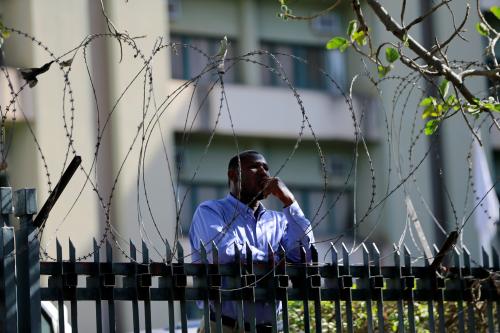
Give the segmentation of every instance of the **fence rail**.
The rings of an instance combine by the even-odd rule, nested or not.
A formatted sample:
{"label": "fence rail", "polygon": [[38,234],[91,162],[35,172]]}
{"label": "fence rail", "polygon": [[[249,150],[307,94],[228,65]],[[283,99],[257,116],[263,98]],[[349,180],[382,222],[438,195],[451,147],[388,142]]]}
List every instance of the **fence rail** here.
{"label": "fence rail", "polygon": [[[340,253],[332,244],[330,263],[319,265],[316,248],[312,248],[312,263],[306,263],[304,254],[302,263],[284,263],[285,253],[282,248],[275,252],[269,247],[267,262],[253,263],[250,248],[245,257],[237,252],[236,263],[220,264],[216,247],[211,244],[209,253],[202,247],[202,264],[183,263],[184,250],[180,244],[175,245],[176,260],[169,246],[165,247],[165,262],[151,262],[147,246],[143,242],[141,250],[142,258],[138,259],[135,245],[130,242],[130,262],[113,262],[113,248],[109,242],[104,246],[106,261],[100,261],[99,247],[94,239],[94,261],[76,262],[75,248],[69,240],[69,258],[63,260],[61,243],[56,244],[57,262],[40,262],[36,230],[30,223],[34,213],[32,191],[16,192],[18,207],[15,214],[21,219],[21,228],[16,232],[14,245],[14,228],[7,226],[9,208],[5,204],[9,191],[0,190],[4,225],[0,233],[0,255],[2,262],[0,270],[0,313],[3,332],[40,332],[40,300],[53,301],[58,304],[60,332],[64,332],[64,302],[69,301],[72,330],[78,332],[78,306],[81,301],[95,301],[95,332],[116,331],[115,301],[130,301],[134,332],[139,332],[141,321],[147,333],[151,331],[151,302],[163,301],[167,303],[169,330],[174,333],[174,323],[180,322],[182,332],[187,332],[187,319],[186,302],[201,301],[205,304],[205,328],[209,331],[208,306],[210,302],[217,321],[217,332],[221,327],[221,302],[232,300],[251,309],[258,302],[283,303],[282,313],[272,321],[272,332],[278,332],[278,321],[283,323],[283,332],[294,332],[290,327],[289,301],[300,301],[303,308],[303,331],[325,331],[322,321],[322,308],[327,301],[334,304],[335,332],[354,332],[355,303],[362,300],[367,332],[384,331],[387,324],[383,309],[391,302],[396,303],[398,332],[416,332],[415,311],[416,302],[426,302],[428,316],[427,325],[429,331],[445,332],[445,302],[452,302],[457,307],[456,320],[459,333],[481,331],[475,318],[475,303],[484,301],[487,332],[500,332],[500,303],[499,280],[500,264],[498,252],[493,248],[491,260],[484,250],[482,267],[472,267],[469,251],[453,249],[451,263],[447,269],[437,271],[430,267],[413,267],[410,251],[403,246],[403,254],[395,248],[392,266],[382,266],[379,252],[375,244],[362,245],[363,265],[351,265],[347,248],[343,244]],[[243,320],[249,324],[251,332],[258,332],[255,317],[245,318],[240,314],[237,320],[243,328]],[[40,276],[48,276],[48,287],[40,287]],[[108,304],[106,321],[102,316],[102,303]],[[140,318],[139,306],[144,308],[144,317]]]}

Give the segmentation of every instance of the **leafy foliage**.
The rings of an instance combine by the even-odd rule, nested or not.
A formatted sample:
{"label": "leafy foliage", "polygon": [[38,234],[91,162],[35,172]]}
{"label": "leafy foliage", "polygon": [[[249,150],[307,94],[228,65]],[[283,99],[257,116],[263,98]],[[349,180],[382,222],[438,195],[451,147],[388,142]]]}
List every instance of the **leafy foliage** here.
{"label": "leafy foliage", "polygon": [[2,47],[5,39],[6,39],[10,37],[10,31],[5,28],[4,24],[0,21],[0,50]]}
{"label": "leafy foliage", "polygon": [[[454,23],[454,33],[447,39],[441,42],[437,41],[429,48],[425,48],[423,43],[418,41],[411,34],[417,25],[424,24],[425,19],[443,8],[449,8],[448,3],[452,0],[444,0],[436,1],[430,10],[409,22],[405,22],[406,1],[401,1],[401,8],[400,17],[392,16],[382,6],[379,0],[366,0],[366,7],[362,8],[360,0],[349,0],[355,18],[349,21],[346,31],[346,36],[335,36],[327,42],[326,46],[328,50],[343,52],[350,48],[375,65],[379,78],[385,78],[399,62],[427,79],[434,77],[439,77],[441,82],[437,88],[438,96],[428,96],[420,104],[423,108],[422,118],[427,120],[425,127],[425,133],[429,135],[435,133],[441,121],[459,112],[477,117],[482,112],[499,112],[500,107],[497,95],[491,96],[479,96],[473,83],[468,84],[467,78],[471,76],[481,76],[488,79],[496,86],[500,80],[500,68],[495,53],[495,46],[500,37],[500,32],[495,30],[495,25],[487,21],[482,13],[483,9],[476,3],[479,19],[475,24],[475,30],[488,40],[485,55],[490,63],[487,67],[465,68],[454,66],[449,63],[448,46],[453,40],[459,38],[465,24],[469,18],[469,4],[465,2],[466,12],[465,17],[460,25]],[[395,38],[381,41],[379,45],[375,45],[371,37],[370,26],[362,11],[371,9],[376,20],[384,25],[387,31],[391,32]],[[281,7],[280,17],[288,19],[311,19],[334,9],[340,1],[333,1],[334,5],[316,15],[305,17],[292,16],[286,0],[279,0]],[[500,6],[492,6],[489,10],[492,14],[493,20],[500,20]],[[385,49],[385,59],[381,59],[380,54]],[[470,129],[473,129],[468,120],[464,117]],[[479,59],[475,63],[483,63],[485,59]],[[451,86],[453,94],[448,96]],[[493,123],[500,130],[498,122]]]}
{"label": "leafy foliage", "polygon": [[[304,332],[304,309],[302,301],[288,301],[290,332]],[[398,332],[399,326],[399,319],[397,302],[391,301],[385,301],[383,310],[384,324],[384,332]],[[366,307],[366,302],[352,301],[353,324],[354,332],[359,333],[363,333],[368,331],[368,321]],[[331,332],[335,332],[335,327],[336,323],[334,302],[328,301],[321,301],[321,308],[322,332],[326,333]],[[429,332],[429,315],[427,303],[421,302],[414,302],[414,321],[417,332]],[[444,302],[445,318],[445,330],[452,333],[459,332],[458,317],[458,307],[457,303],[451,302]],[[486,302],[477,302],[474,304],[475,312],[476,328],[478,332],[487,332]],[[409,324],[407,315],[408,311],[408,304],[405,302],[403,309],[405,331],[409,329]],[[342,320],[343,330],[347,329],[347,319],[345,313],[345,303],[342,301]],[[310,302],[309,307],[310,311],[311,325],[312,329],[315,324],[314,309],[313,302]],[[372,308],[374,321],[373,326],[377,325],[377,307],[376,302],[372,302]],[[437,306],[434,306],[434,315],[436,326],[438,321]]]}

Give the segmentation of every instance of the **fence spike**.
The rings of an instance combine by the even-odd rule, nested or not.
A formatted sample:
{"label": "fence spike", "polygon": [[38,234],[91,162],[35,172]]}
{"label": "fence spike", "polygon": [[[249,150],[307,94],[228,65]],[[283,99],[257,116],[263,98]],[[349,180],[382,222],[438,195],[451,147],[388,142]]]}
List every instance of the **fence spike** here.
{"label": "fence spike", "polygon": [[176,246],[177,250],[178,257],[177,258],[178,263],[184,263],[184,250],[180,242],[177,242]]}
{"label": "fence spike", "polygon": [[[459,268],[460,268],[460,251],[456,246],[453,250],[453,259],[454,267]],[[461,275],[461,271],[459,269],[458,274],[459,272],[459,276]]]}
{"label": "fence spike", "polygon": [[349,256],[349,252],[345,244],[342,242],[343,261],[343,264],[347,270],[347,274],[350,274]]}
{"label": "fence spike", "polygon": [[142,244],[142,253],[143,263],[149,263],[149,250],[147,244],[146,244],[143,239]]}
{"label": "fence spike", "polygon": [[69,252],[70,260],[74,262],[75,260],[76,262],[76,252],[75,247],[70,238],[69,241]]}
{"label": "fence spike", "polygon": [[93,244],[94,260],[95,262],[99,262],[100,258],[99,247],[97,242],[94,236],[93,238]]}
{"label": "fence spike", "polygon": [[311,254],[311,256],[312,262],[317,264],[319,261],[319,257],[317,249],[315,245],[313,244],[312,243],[310,248]]}
{"label": "fence spike", "polygon": [[241,261],[241,255],[240,250],[237,245],[236,243],[237,242],[233,243],[235,256],[235,262],[240,263]]}
{"label": "fence spike", "polygon": [[166,263],[169,264],[172,262],[172,251],[168,241],[165,241],[165,249],[166,259]]}
{"label": "fence spike", "polygon": [[134,244],[130,238],[129,242],[130,250],[130,255],[131,259],[136,260],[136,248]]}
{"label": "fence spike", "polygon": [[274,252],[272,247],[270,243],[271,242],[267,242],[267,256],[268,262],[274,266]]}
{"label": "fence spike", "polygon": [[393,242],[394,256],[394,264],[396,267],[400,267],[401,263],[400,254],[400,250],[398,246],[394,243]]}
{"label": "fence spike", "polygon": [[379,275],[381,274],[380,261],[380,253],[375,243],[372,243],[372,247],[373,249],[371,253],[371,259],[375,267],[374,270],[374,274]]}
{"label": "fence spike", "polygon": [[307,253],[303,245],[301,243],[300,249],[299,247],[300,252],[300,256],[301,260],[302,263],[306,263],[307,261]]}
{"label": "fence spike", "polygon": [[285,249],[281,243],[278,248],[278,253],[280,260],[284,262],[285,260],[286,253]]}
{"label": "fence spike", "polygon": [[463,246],[463,250],[464,266],[468,269],[468,273],[466,274],[470,275],[470,252],[466,246]]}
{"label": "fence spike", "polygon": [[330,242],[330,246],[331,254],[332,265],[338,265],[338,252],[333,242]]}
{"label": "fence spike", "polygon": [[362,243],[363,257],[364,265],[368,266],[370,262],[369,258],[369,254],[370,254],[368,249],[365,244],[366,243]]}
{"label": "fence spike", "polygon": [[62,247],[60,242],[58,238],[56,236],[56,254],[57,260],[58,262],[62,262]]}
{"label": "fence spike", "polygon": [[112,250],[112,246],[108,239],[107,241],[106,239],[106,259],[108,263],[111,263],[113,261]]}
{"label": "fence spike", "polygon": [[481,246],[482,257],[483,261],[483,265],[485,269],[488,269],[490,266],[489,256],[487,252],[483,246]]}
{"label": "fence spike", "polygon": [[212,240],[211,244],[212,258],[212,262],[215,264],[219,263],[219,255],[218,248],[214,241]]}
{"label": "fence spike", "polygon": [[246,252],[246,259],[247,269],[251,270],[249,272],[249,273],[253,273],[253,255],[252,250],[248,242],[245,242]]}
{"label": "fence spike", "polygon": [[207,254],[205,246],[204,246],[202,241],[200,240],[199,244],[200,248],[200,256],[202,263],[206,264],[207,262]]}
{"label": "fence spike", "polygon": [[[411,264],[412,266],[411,259],[411,253],[407,246],[405,244],[404,249],[404,257],[405,267],[407,267],[410,271],[406,273],[412,275],[411,268]],[[426,259],[425,261],[427,261]]]}

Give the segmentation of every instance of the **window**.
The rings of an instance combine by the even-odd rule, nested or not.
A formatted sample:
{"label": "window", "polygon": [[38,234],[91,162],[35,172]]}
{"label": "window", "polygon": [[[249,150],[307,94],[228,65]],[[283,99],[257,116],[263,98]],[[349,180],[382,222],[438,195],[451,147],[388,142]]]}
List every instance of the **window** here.
{"label": "window", "polygon": [[[183,35],[172,35],[170,39],[172,43],[178,44],[171,54],[171,61],[172,77],[176,79],[188,80],[200,75],[211,60],[206,56],[210,57],[216,55],[219,49],[221,39],[208,37],[199,37]],[[224,82],[229,83],[236,82],[236,68],[229,60],[226,64],[226,72],[224,76]],[[205,83],[217,80],[217,72],[214,70],[202,76],[200,81]],[[226,59],[232,58],[235,53],[236,45],[234,41],[229,41],[229,45]]]}
{"label": "window", "polygon": [[[262,55],[262,62],[266,65],[277,70],[283,69],[291,83],[297,88],[303,88],[325,90],[330,90],[338,93],[338,89],[334,87],[320,71],[321,68],[332,76],[343,90],[345,83],[345,63],[343,54],[336,52],[329,52],[322,46],[314,46],[290,45],[265,42],[261,44],[261,48],[276,55],[279,65],[270,57],[266,55]],[[277,75],[268,69],[264,68],[262,70],[263,85],[286,86],[287,84]],[[306,63],[289,56],[295,56],[306,60]]]}
{"label": "window", "polygon": [[180,19],[182,13],[181,0],[169,0],[168,3],[168,8],[169,18],[172,22],[173,21]]}

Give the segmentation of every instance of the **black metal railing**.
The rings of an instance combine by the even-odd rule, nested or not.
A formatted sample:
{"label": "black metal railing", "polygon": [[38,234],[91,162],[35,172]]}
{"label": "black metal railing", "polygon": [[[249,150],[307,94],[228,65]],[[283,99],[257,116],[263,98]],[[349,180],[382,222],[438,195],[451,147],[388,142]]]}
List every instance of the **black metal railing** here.
{"label": "black metal railing", "polygon": [[[3,332],[40,332],[40,301],[52,301],[58,304],[60,332],[64,332],[64,302],[69,302],[72,331],[78,332],[79,302],[92,301],[95,305],[95,332],[115,332],[117,323],[115,301],[130,301],[134,332],[151,331],[151,303],[166,302],[166,323],[170,332],[175,332],[175,323],[180,322],[182,332],[187,332],[188,316],[186,306],[190,301],[201,301],[204,305],[204,324],[206,332],[210,331],[209,303],[215,315],[217,332],[221,332],[221,304],[226,301],[235,301],[239,310],[236,320],[242,328],[245,321],[251,332],[256,332],[255,303],[266,302],[273,307],[282,302],[282,312],[274,316],[271,323],[273,331],[295,332],[296,320],[304,332],[328,332],[324,318],[325,304],[333,305],[334,332],[354,332],[356,321],[362,320],[367,332],[386,331],[389,319],[384,308],[391,306],[398,332],[416,332],[421,330],[415,314],[416,306],[427,308],[426,330],[444,332],[453,318],[457,332],[500,332],[499,253],[493,248],[491,260],[484,250],[482,265],[473,267],[469,253],[465,247],[462,252],[455,249],[450,253],[452,259],[445,269],[426,266],[413,267],[411,255],[406,247],[394,249],[393,265],[383,265],[376,244],[362,245],[363,265],[351,265],[348,249],[343,244],[339,252],[332,244],[330,263],[319,264],[317,250],[312,246],[312,262],[306,263],[304,254],[302,263],[285,263],[285,250],[268,248],[268,262],[253,262],[250,247],[243,256],[236,250],[236,263],[220,264],[216,247],[212,244],[201,251],[202,264],[184,263],[184,250],[179,243],[173,249],[165,245],[165,262],[154,262],[150,260],[148,248],[144,242],[140,251],[142,258],[137,258],[135,245],[130,243],[130,262],[113,262],[113,248],[109,242],[105,244],[105,261],[100,260],[100,249],[94,239],[94,261],[77,262],[73,244],[69,241],[69,258],[63,259],[61,244],[57,242],[57,261],[40,263],[36,230],[30,224],[34,212],[32,200],[33,191],[22,190],[16,192],[18,207],[15,214],[23,221],[19,230],[4,225],[0,233],[1,282],[0,313]],[[3,217],[8,216],[7,192],[4,188],[1,196]],[[287,305],[300,304],[302,316],[298,319]],[[482,304],[484,323],[477,323],[477,303]],[[447,304],[453,304],[455,311],[452,318],[447,317]],[[40,287],[41,276],[48,276],[48,287]],[[107,304],[107,318],[103,318],[102,304]],[[12,241],[16,233],[16,246]],[[243,307],[247,316],[243,318]]]}

